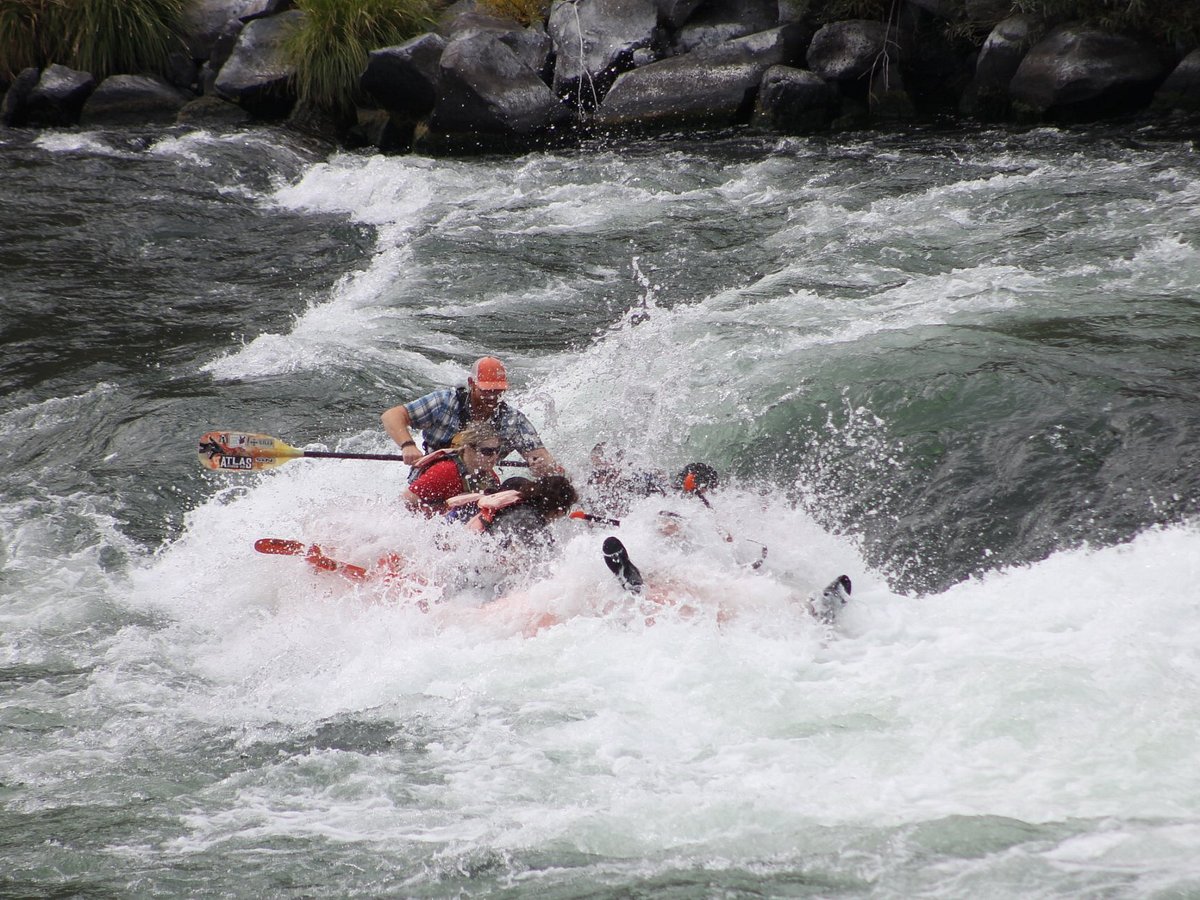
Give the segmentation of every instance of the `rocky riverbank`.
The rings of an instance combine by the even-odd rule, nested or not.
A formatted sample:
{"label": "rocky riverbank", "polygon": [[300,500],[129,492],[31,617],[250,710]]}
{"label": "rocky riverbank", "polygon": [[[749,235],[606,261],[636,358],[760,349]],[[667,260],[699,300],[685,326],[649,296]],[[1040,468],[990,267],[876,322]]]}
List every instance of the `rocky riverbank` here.
{"label": "rocky riverbank", "polygon": [[897,0],[887,20],[814,21],[804,0],[554,0],[545,21],[526,28],[490,14],[470,0],[445,8],[436,29],[400,45],[373,49],[361,78],[361,102],[350,116],[335,117],[298,104],[282,42],[305,16],[288,0],[195,0],[188,8],[182,52],[165,77],[131,73],[97,79],[60,65],[24,70],[6,87],[0,114],[8,127],[102,126],[171,123],[236,124],[283,120],[352,145],[373,145],[387,151],[436,153],[508,150],[567,143],[589,134],[701,129],[749,124],[775,133],[802,134],[959,117],[970,121],[1078,123],[1143,113],[1159,117],[1200,112],[1200,48],[1101,29],[1088,23],[1044,21],[1013,13],[1009,0]]}

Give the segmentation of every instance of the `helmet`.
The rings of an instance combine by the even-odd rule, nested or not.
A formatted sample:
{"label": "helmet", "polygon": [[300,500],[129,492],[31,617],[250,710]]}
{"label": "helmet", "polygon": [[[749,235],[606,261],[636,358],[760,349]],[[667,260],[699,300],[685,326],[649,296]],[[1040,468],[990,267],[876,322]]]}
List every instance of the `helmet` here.
{"label": "helmet", "polygon": [[676,488],[685,492],[700,492],[718,487],[719,477],[717,471],[711,466],[704,463],[689,463],[675,477],[674,484]]}

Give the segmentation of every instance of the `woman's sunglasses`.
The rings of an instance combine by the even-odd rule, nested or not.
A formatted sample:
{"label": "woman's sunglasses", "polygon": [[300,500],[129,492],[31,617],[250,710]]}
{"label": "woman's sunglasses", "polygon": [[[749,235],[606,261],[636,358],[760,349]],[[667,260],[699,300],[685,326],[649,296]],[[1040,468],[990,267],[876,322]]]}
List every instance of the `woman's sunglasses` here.
{"label": "woman's sunglasses", "polygon": [[482,455],[487,456],[495,456],[499,455],[500,449],[499,447],[480,447],[476,445],[471,445],[472,448]]}

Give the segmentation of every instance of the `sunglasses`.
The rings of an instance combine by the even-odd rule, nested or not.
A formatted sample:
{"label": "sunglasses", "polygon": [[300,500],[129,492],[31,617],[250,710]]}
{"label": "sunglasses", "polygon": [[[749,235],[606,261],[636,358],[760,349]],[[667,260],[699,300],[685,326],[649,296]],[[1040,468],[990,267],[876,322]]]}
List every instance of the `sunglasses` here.
{"label": "sunglasses", "polygon": [[471,445],[472,448],[482,455],[487,456],[498,456],[500,452],[500,447],[480,447],[475,445]]}

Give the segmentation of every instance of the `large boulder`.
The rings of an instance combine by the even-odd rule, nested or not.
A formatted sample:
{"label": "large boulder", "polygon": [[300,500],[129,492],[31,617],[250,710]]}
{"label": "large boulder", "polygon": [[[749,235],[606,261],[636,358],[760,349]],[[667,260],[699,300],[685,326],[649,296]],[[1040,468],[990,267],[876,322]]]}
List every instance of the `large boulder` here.
{"label": "large boulder", "polygon": [[86,126],[109,125],[133,125],[174,122],[179,112],[191,98],[162,80],[151,76],[115,75],[105,79],[88,98],[81,111],[80,123]]}
{"label": "large boulder", "polygon": [[38,126],[67,126],[77,123],[83,104],[95,88],[95,79],[91,73],[74,70],[62,65],[54,64],[41,71],[38,81],[27,97],[25,119],[28,124]]}
{"label": "large boulder", "polygon": [[1084,26],[1063,26],[1054,30],[1031,48],[1022,61],[1010,85],[1011,99],[1023,117],[1064,121],[1090,120],[1126,114],[1145,107],[1167,73],[1165,63],[1153,47],[1135,38]]}
{"label": "large boulder", "polygon": [[441,57],[438,91],[425,140],[429,146],[456,149],[519,146],[546,138],[573,120],[573,114],[537,75],[496,34],[479,33],[450,41]]}
{"label": "large boulder", "polygon": [[856,82],[869,78],[873,72],[882,66],[902,63],[906,56],[906,43],[899,31],[882,22],[873,20],[847,20],[826,24],[815,33],[807,52],[808,68],[827,80],[838,82]]}
{"label": "large boulder", "polygon": [[237,21],[240,30],[240,17],[256,10],[260,0],[190,0],[185,6],[181,24],[181,35],[191,56],[198,60],[208,60],[219,37],[230,21]]}
{"label": "large boulder", "polygon": [[837,104],[836,93],[824,79],[809,71],[785,65],[774,65],[765,72],[758,93],[753,120],[753,125],[774,131],[792,134],[807,134],[825,130],[832,120]]}
{"label": "large boulder", "polygon": [[687,22],[695,10],[702,4],[703,0],[656,0],[659,22],[668,29],[677,29]]}
{"label": "large boulder", "polygon": [[650,50],[656,43],[658,12],[655,0],[555,0],[551,8],[548,28],[556,53],[552,87],[559,96],[567,97],[581,107],[592,108],[603,98],[617,77],[635,66],[635,55]]}
{"label": "large boulder", "polygon": [[456,0],[438,13],[435,28],[435,32],[449,39],[456,23],[460,16],[478,11],[478,5],[475,0]]}
{"label": "large boulder", "polygon": [[723,42],[770,29],[778,24],[778,0],[726,0],[718,4],[708,4],[700,8],[684,26],[678,29],[673,46],[677,55],[707,46],[714,46]]}
{"label": "large boulder", "polygon": [[199,76],[199,82],[202,94],[214,93],[216,80],[222,68],[232,55],[245,24],[241,19],[235,18],[227,21],[217,37],[210,51],[209,57],[202,64]]}
{"label": "large boulder", "polygon": [[1003,20],[995,26],[984,41],[977,58],[974,76],[962,98],[960,109],[964,114],[990,121],[998,121],[1007,117],[1010,105],[1009,86],[1026,54],[1041,35],[1040,27],[1033,19],[1023,16],[1014,16]]}
{"label": "large boulder", "polygon": [[295,104],[295,94],[290,83],[296,71],[286,58],[283,49],[285,40],[303,21],[304,14],[299,11],[289,11],[273,17],[253,19],[241,30],[231,55],[219,71],[213,88],[218,95],[238,104],[258,117],[272,119],[285,117]]}
{"label": "large boulder", "polygon": [[1200,112],[1200,48],[1188,54],[1175,68],[1158,89],[1154,97],[1153,105],[1156,110],[1179,110],[1187,112]]}
{"label": "large boulder", "polygon": [[549,79],[551,72],[550,67],[552,48],[550,37],[540,23],[525,28],[509,19],[474,11],[470,11],[459,16],[452,25],[450,32],[450,40],[481,34],[492,34],[509,47],[519,59],[545,79]]}
{"label": "large boulder", "polygon": [[440,34],[430,33],[415,38],[401,45],[370,51],[367,66],[361,78],[361,87],[381,108],[396,115],[420,118],[429,114],[434,106],[440,70],[440,60],[448,42]]}
{"label": "large boulder", "polygon": [[13,81],[0,104],[0,123],[12,127],[18,127],[26,124],[28,113],[28,99],[33,90],[37,85],[41,74],[39,68],[31,67],[22,70]]}
{"label": "large boulder", "polygon": [[802,58],[807,31],[803,26],[788,25],[666,59],[625,73],[619,77],[596,113],[596,122],[601,125],[655,127],[679,125],[722,126],[746,122],[750,119],[763,76],[772,66],[797,62]]}

